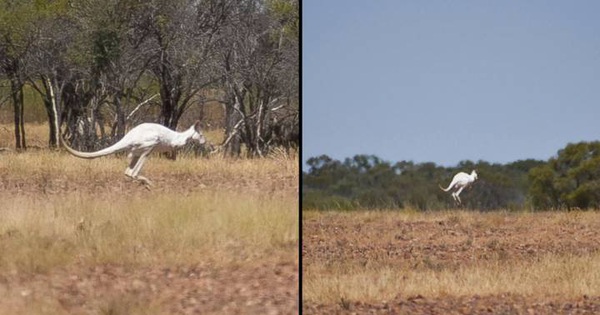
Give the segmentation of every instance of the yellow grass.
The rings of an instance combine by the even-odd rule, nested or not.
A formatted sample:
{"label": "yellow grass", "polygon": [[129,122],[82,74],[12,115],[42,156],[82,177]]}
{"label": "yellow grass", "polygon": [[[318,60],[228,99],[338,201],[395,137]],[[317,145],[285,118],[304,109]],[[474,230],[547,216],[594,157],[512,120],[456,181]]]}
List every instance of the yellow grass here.
{"label": "yellow grass", "polygon": [[492,295],[509,293],[540,297],[541,293],[545,296],[559,296],[566,298],[586,295],[600,295],[600,289],[600,255],[575,256],[549,255],[541,258],[537,261],[495,262],[483,262],[479,264],[463,267],[456,270],[416,270],[389,267],[383,268],[358,267],[334,269],[321,265],[304,268],[303,296],[305,300],[317,303],[336,303],[342,299],[367,302],[377,302],[393,299],[396,295],[409,296],[421,295],[430,297],[476,295]]}
{"label": "yellow grass", "polygon": [[289,255],[290,250],[296,246],[298,236],[297,205],[293,198],[279,197],[274,198],[246,196],[239,193],[209,192],[185,197],[161,195],[155,196],[118,196],[77,194],[36,198],[18,196],[4,199],[0,215],[3,219],[0,223],[0,270],[8,271],[17,270],[33,272],[43,272],[55,267],[72,263],[111,263],[144,265],[187,264],[193,263],[244,264],[272,255]]}
{"label": "yellow grass", "polygon": [[[395,260],[384,257],[365,257],[337,261],[315,259],[303,265],[303,299],[308,302],[328,304],[346,301],[378,302],[390,300],[399,295],[404,297],[419,295],[430,297],[482,295],[492,295],[510,293],[538,298],[551,297],[570,298],[585,295],[600,295],[600,252],[590,252],[577,254],[557,247],[556,252],[534,254],[527,258],[506,256],[498,253],[485,259],[472,259],[457,267],[453,265],[436,265],[435,261],[424,260],[419,266],[403,263],[401,257]],[[341,213],[308,211],[303,213],[303,219],[315,220],[325,225],[348,220],[353,223],[366,222],[448,222],[453,225],[484,230],[492,230],[510,222],[517,232],[536,227],[557,226],[557,231],[564,227],[588,228],[600,220],[600,214],[596,212],[516,213],[499,212],[485,213],[458,211],[419,214],[394,211],[376,211]],[[506,244],[504,239],[491,237],[487,245],[516,246],[520,244]],[[382,239],[401,232],[390,230],[376,232]],[[350,237],[347,242],[357,244],[367,231],[363,230],[356,238]],[[546,236],[566,238],[567,234]]]}
{"label": "yellow grass", "polygon": [[[48,284],[36,284],[36,274],[53,275],[69,274],[99,266],[145,267],[151,270],[181,266],[203,266],[205,270],[235,270],[242,267],[248,270],[278,264],[298,264],[299,212],[298,184],[299,180],[299,165],[297,153],[290,154],[278,153],[263,159],[226,158],[218,155],[203,158],[180,154],[175,162],[153,154],[140,172],[155,183],[150,191],[123,175],[128,162],[124,154],[89,160],[76,158],[61,150],[47,150],[47,125],[27,124],[27,142],[33,149],[15,153],[11,125],[0,125],[0,148],[10,148],[0,153],[0,278],[8,274],[14,281],[24,274],[25,283],[0,284],[0,314],[67,314],[54,288],[43,291],[52,295],[44,296],[29,292],[39,292]],[[105,292],[94,300],[86,301],[85,306],[102,314],[168,314],[173,312],[167,306],[178,302],[161,300],[160,292],[156,293],[157,300],[150,303],[140,301],[140,292],[132,291],[128,293],[115,292],[113,297]],[[208,140],[218,144],[222,136],[218,131],[206,132]],[[297,288],[298,283],[288,283],[290,287]]]}
{"label": "yellow grass", "polygon": [[[218,175],[222,177],[221,182],[226,183],[237,178],[244,179],[253,179],[258,181],[281,177],[292,179],[291,177],[298,178],[299,167],[296,156],[287,158],[243,159],[235,159],[218,157],[204,158],[196,158],[192,156],[178,155],[176,162],[153,154],[143,167],[141,173],[148,177],[165,175],[171,177],[188,174],[209,177]],[[20,153],[9,152],[0,155],[0,172],[4,171],[11,178],[20,177],[48,175],[67,176],[77,178],[88,178],[95,181],[97,176],[105,177],[118,175],[117,179],[123,177],[124,171],[127,166],[128,161],[125,155],[111,156],[88,160],[76,158],[63,151],[51,151],[45,150],[41,152],[31,151]],[[289,181],[297,186],[297,182]]]}
{"label": "yellow grass", "polygon": [[[36,180],[38,184],[43,184],[48,181],[60,179],[75,181],[85,180],[91,182],[101,182],[106,179],[119,180],[123,178],[123,174],[128,162],[125,154],[113,155],[91,160],[79,159],[71,156],[63,150],[47,150],[48,129],[46,124],[26,124],[28,145],[34,148],[20,154],[14,151],[12,125],[0,125],[0,147],[10,148],[8,152],[0,153],[0,179],[21,178],[29,181]],[[175,162],[153,154],[140,173],[151,179],[165,175],[172,178],[184,175],[188,175],[210,179],[214,179],[216,185],[243,186],[253,181],[258,183],[284,181],[289,185],[298,186],[299,166],[297,152],[288,154],[284,152],[277,152],[264,159],[236,159],[224,157],[218,154],[205,158],[198,158],[188,154],[180,154]],[[213,143],[220,143],[222,139],[222,131],[216,130],[205,131],[207,139]]]}
{"label": "yellow grass", "polygon": [[297,158],[285,159],[238,159],[181,157],[174,161],[158,157],[151,158],[142,173],[155,181],[156,187],[148,192],[122,175],[127,162],[124,156],[86,160],[75,158],[65,153],[44,150],[40,152],[8,153],[0,155],[0,183],[2,202],[0,209],[0,251],[11,255],[0,255],[0,268],[46,269],[56,265],[78,261],[108,261],[124,263],[163,263],[200,261],[243,262],[273,254],[290,253],[297,242],[299,233],[297,184],[298,174]]}
{"label": "yellow grass", "polygon": [[[25,127],[27,146],[35,148],[48,148],[49,132],[49,128],[47,123],[28,123]],[[0,148],[9,148],[14,149],[14,126],[10,124],[0,124]],[[203,133],[209,142],[213,144],[219,144],[223,141],[224,135],[223,130],[219,129],[211,129],[207,130],[204,130]],[[190,127],[188,126],[183,127],[181,128]]]}

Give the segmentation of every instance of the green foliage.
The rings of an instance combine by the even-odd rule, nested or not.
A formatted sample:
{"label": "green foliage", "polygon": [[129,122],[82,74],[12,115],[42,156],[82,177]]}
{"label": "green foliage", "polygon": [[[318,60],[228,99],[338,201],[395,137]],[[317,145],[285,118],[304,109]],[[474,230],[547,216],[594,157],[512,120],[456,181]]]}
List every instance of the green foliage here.
{"label": "green foliage", "polygon": [[453,202],[448,194],[440,190],[438,184],[450,182],[453,175],[460,171],[470,172],[473,168],[477,170],[480,176],[474,187],[461,195],[465,207],[480,210],[525,208],[527,204],[526,192],[529,188],[528,172],[532,168],[542,165],[541,161],[529,160],[519,161],[505,165],[493,164],[482,161],[477,162],[463,161],[456,167],[445,168],[431,163],[416,164],[409,161],[403,161],[392,164],[372,155],[357,155],[352,158],[346,158],[343,163],[324,155],[307,160],[308,172],[303,173],[303,209],[343,209],[347,210],[356,209],[410,208],[423,211],[453,208]]}
{"label": "green foliage", "polygon": [[[223,105],[216,128],[225,127],[225,151],[231,155],[239,155],[244,148],[249,156],[264,156],[278,146],[288,147],[298,141],[298,78],[299,2],[295,0],[267,0],[253,1],[203,0],[199,1],[177,0],[168,1],[110,0],[0,0],[0,81],[9,83],[10,91],[0,86],[0,100],[13,103],[16,147],[26,148],[24,120],[33,121],[26,115],[33,114],[39,122],[40,109],[46,110],[51,146],[58,142],[54,117],[58,116],[60,125],[67,125],[65,132],[71,143],[80,149],[95,149],[123,135],[126,129],[142,121],[157,121],[175,130],[185,112],[194,111],[185,118],[194,116],[204,118],[208,104],[218,102]],[[40,97],[22,96],[26,86],[32,87]],[[218,96],[209,98],[203,95],[212,90],[220,91]],[[8,109],[0,103],[1,119]],[[28,104],[41,101],[41,107]]]}
{"label": "green foliage", "polygon": [[298,2],[291,0],[268,0],[267,5],[270,10],[270,14],[273,15],[283,28],[285,36],[289,39],[293,39],[298,37],[299,29],[299,17]]}
{"label": "green foliage", "polygon": [[557,155],[546,162],[534,160],[523,160],[502,165],[485,162],[462,161],[455,167],[441,167],[431,163],[416,164],[412,162],[402,161],[392,165],[374,156],[358,155],[351,159],[347,159],[342,163],[325,155],[310,159],[308,172],[303,173],[303,209],[365,209],[388,208],[413,208],[419,210],[432,210],[449,208],[453,206],[448,194],[443,192],[437,187],[438,183],[445,185],[451,181],[453,175],[460,171],[470,172],[471,168],[477,170],[479,178],[472,187],[462,194],[463,206],[469,209],[485,210],[498,209],[522,209],[530,207],[536,210],[571,209],[600,209],[600,141],[569,144],[559,151]]}
{"label": "green foliage", "polygon": [[35,37],[38,33],[38,30],[44,26],[45,19],[54,14],[61,14],[65,9],[67,4],[67,0],[55,1],[27,0],[13,1],[15,0],[0,0],[0,48],[4,48],[8,57],[13,58],[20,58],[30,46]]}
{"label": "green foliage", "polygon": [[35,19],[35,7],[31,1],[11,1],[5,0],[0,2],[0,46],[8,58],[13,59],[19,58],[24,53],[31,36],[33,29],[33,22]]}
{"label": "green foliage", "polygon": [[110,66],[111,63],[118,59],[121,53],[120,50],[120,39],[119,35],[116,31],[108,29],[98,29],[93,34],[93,54],[94,62],[93,64],[96,71],[101,72]]}
{"label": "green foliage", "polygon": [[557,156],[552,158],[544,165],[534,168],[530,173],[531,188],[529,192],[533,206],[537,209],[564,209],[579,208],[584,209],[600,207],[600,142],[581,142],[567,145],[564,149],[559,150]]}
{"label": "green foliage", "polygon": [[[37,92],[29,85],[24,85],[23,88],[24,102],[27,107],[24,113],[24,121],[32,123],[45,123],[48,119],[47,113],[42,100]],[[0,124],[9,124],[13,123],[13,108],[10,106],[1,106],[4,104],[0,104]],[[9,83],[5,80],[0,80],[0,99],[7,99],[10,92]]]}
{"label": "green foliage", "polygon": [[303,199],[307,201],[303,205],[306,209],[329,210],[353,210],[358,208],[358,205],[352,203],[352,201],[347,198],[341,196],[335,195],[329,195],[323,191],[310,189],[302,191]]}

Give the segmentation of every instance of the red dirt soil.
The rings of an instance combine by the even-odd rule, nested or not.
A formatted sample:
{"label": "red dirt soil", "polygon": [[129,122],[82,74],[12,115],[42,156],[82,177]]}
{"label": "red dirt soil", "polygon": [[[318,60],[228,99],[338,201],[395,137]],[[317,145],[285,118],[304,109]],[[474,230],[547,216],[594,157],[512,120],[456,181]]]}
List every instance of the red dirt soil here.
{"label": "red dirt soil", "polygon": [[298,295],[298,265],[291,263],[274,263],[251,267],[201,267],[193,266],[138,268],[130,268],[112,265],[99,265],[91,267],[71,267],[44,274],[22,274],[0,275],[0,294],[6,297],[17,295],[22,297],[0,301],[0,307],[5,311],[27,309],[26,304],[32,299],[38,303],[47,303],[69,314],[90,314],[100,311],[107,314],[128,314],[137,310],[147,310],[149,304],[156,314],[297,314],[299,306]]}
{"label": "red dirt soil", "polygon": [[[344,214],[319,214],[303,218],[302,264],[304,269],[312,264],[332,262],[369,263],[391,263],[409,268],[443,269],[487,261],[533,259],[549,254],[585,255],[598,252],[600,243],[600,222],[577,218],[577,214],[559,213],[541,213],[532,215],[497,215],[493,218],[472,216],[469,222],[462,222],[463,217],[449,215],[430,218],[401,220],[374,216],[368,218]],[[303,314],[600,314],[600,297],[581,296],[569,299],[542,295],[526,296],[506,293],[487,296],[455,296],[451,295],[436,297],[398,295],[389,301],[369,302],[339,300],[328,305],[303,301]]]}

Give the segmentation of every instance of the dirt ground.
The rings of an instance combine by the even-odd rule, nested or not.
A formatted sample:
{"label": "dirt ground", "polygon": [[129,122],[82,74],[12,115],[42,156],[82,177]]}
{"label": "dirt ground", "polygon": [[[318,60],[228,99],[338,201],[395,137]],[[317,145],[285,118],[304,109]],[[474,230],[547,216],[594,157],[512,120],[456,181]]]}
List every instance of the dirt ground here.
{"label": "dirt ground", "polygon": [[[573,213],[557,213],[547,212],[534,214],[503,214],[491,216],[463,215],[424,216],[406,219],[392,219],[388,216],[361,216],[326,214],[307,215],[303,217],[302,262],[304,270],[312,265],[344,262],[356,265],[381,262],[413,269],[451,270],[460,266],[491,261],[506,261],[533,260],[549,255],[594,255],[600,247],[600,223],[590,217]],[[506,292],[497,294],[460,296],[449,294],[438,296],[425,296],[420,294],[409,296],[400,293],[392,299],[368,302],[344,300],[328,303],[303,302],[303,314],[596,314],[600,313],[600,297],[586,295],[565,297],[544,295],[544,287],[535,295],[523,295]]]}
{"label": "dirt ground", "polygon": [[504,294],[491,296],[450,296],[442,298],[426,298],[420,295],[409,297],[398,297],[391,301],[371,304],[358,302],[349,302],[346,306],[336,305],[303,305],[303,314],[596,314],[600,313],[600,297],[591,298],[586,296],[573,300],[534,301],[518,295]]}
{"label": "dirt ground", "polygon": [[[61,310],[60,314],[147,314],[148,308],[153,309],[153,314],[298,314],[300,306],[299,295],[299,259],[297,246],[290,246],[289,250],[279,257],[268,257],[250,265],[207,265],[200,262],[196,265],[175,265],[136,267],[102,263],[73,265],[53,269],[47,272],[33,273],[16,272],[0,274],[0,314],[56,314],[56,310]],[[227,190],[251,194],[281,194],[287,196],[297,196],[297,177],[277,174],[254,181],[251,177],[233,180],[193,173],[174,176],[151,172],[154,187],[150,190],[118,173],[91,179],[61,175],[51,176],[43,175],[27,178],[0,172],[0,197],[20,195],[42,199],[49,195],[56,196],[71,194],[97,194],[109,197],[116,194],[133,196],[138,198],[155,194],[177,194],[184,196],[208,190]]]}
{"label": "dirt ground", "polygon": [[[149,307],[154,310],[154,314],[297,314],[299,308],[298,293],[298,264],[282,262],[249,267],[189,266],[167,266],[147,268],[134,268],[115,265],[72,266],[47,273],[29,274],[0,274],[0,295],[6,298],[4,302],[0,301],[0,314],[45,313],[44,309],[61,309],[67,314],[144,314]],[[36,304],[33,307],[26,305],[32,301]]]}

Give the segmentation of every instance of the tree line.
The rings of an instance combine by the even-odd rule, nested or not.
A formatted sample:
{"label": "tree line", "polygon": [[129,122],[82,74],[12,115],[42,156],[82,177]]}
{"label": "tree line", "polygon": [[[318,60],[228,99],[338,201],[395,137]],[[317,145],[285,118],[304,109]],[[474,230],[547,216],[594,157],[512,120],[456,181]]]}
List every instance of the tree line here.
{"label": "tree line", "polygon": [[547,161],[528,159],[505,164],[489,163],[485,161],[463,161],[453,167],[443,167],[430,162],[424,163],[414,163],[410,161],[391,162],[383,160],[373,155],[359,155],[339,161],[325,155],[309,158],[306,163],[309,168],[302,173],[302,208],[323,210],[388,209],[408,208],[423,211],[456,208],[449,194],[442,191],[438,185],[446,187],[457,172],[477,170],[479,177],[472,187],[461,194],[462,208],[485,211],[498,209],[519,210],[596,209],[600,209],[600,142],[570,143]]}
{"label": "tree line", "polygon": [[192,107],[202,108],[208,102],[219,102],[223,108],[225,140],[220,147],[229,155],[240,155],[244,146],[249,156],[262,156],[277,146],[291,147],[299,143],[299,5],[297,0],[77,0],[0,0],[0,87],[7,91],[0,101],[0,105],[13,104],[15,144],[17,149],[27,149],[23,114],[25,110],[23,91],[27,85],[39,93],[47,112],[49,131],[49,147],[57,147],[61,126],[65,126],[63,134],[76,148],[91,150],[122,137],[127,128],[142,121],[152,120],[175,130],[184,113]]}

